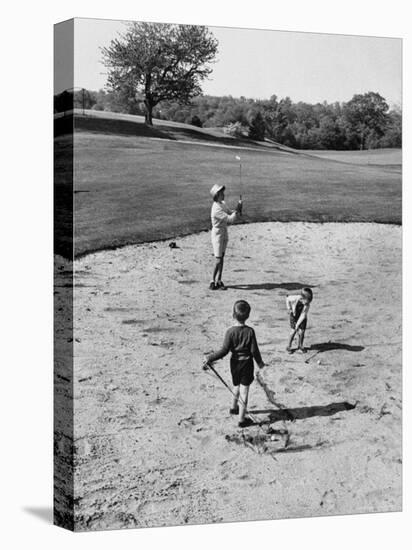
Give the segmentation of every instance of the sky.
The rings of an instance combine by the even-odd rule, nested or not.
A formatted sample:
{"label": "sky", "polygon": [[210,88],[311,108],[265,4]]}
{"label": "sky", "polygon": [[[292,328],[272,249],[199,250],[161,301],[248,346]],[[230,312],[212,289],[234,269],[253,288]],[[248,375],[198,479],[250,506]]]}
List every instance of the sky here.
{"label": "sky", "polygon": [[[219,42],[217,60],[212,66],[214,71],[203,84],[203,93],[210,95],[228,95],[264,99],[274,94],[279,98],[289,96],[293,101],[318,102],[348,101],[354,94],[372,91],[379,93],[392,105],[401,103],[401,93],[402,41],[397,38],[382,38],[358,36],[210,27],[211,31]],[[74,85],[92,90],[104,88],[106,81],[106,69],[101,63],[101,47],[109,45],[111,40],[125,29],[125,22],[93,19],[76,19],[74,36],[75,54]],[[62,79],[62,88],[67,87]]]}

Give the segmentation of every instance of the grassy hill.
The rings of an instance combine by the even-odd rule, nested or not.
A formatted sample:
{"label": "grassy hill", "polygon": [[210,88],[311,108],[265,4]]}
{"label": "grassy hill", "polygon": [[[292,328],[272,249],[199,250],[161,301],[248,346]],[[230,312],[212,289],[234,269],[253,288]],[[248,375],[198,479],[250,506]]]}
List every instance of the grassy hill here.
{"label": "grassy hill", "polygon": [[[300,152],[272,143],[261,144],[245,139],[237,139],[223,135],[218,130],[200,129],[186,125],[156,120],[153,129],[145,127],[141,117],[94,112],[83,115],[76,113],[74,119],[74,147],[75,255],[79,256],[92,251],[134,243],[157,240],[208,229],[211,201],[208,190],[216,182],[227,185],[227,202],[234,205],[239,194],[238,163],[234,156],[241,153],[243,181],[242,192],[245,204],[244,222],[264,221],[361,222],[401,223],[401,184],[400,153],[392,150],[378,152],[379,162],[370,163],[371,152]],[[67,170],[71,138],[58,130],[63,124],[56,119],[57,135],[55,140],[56,160],[57,197],[63,196],[72,176]],[[64,245],[59,236],[55,247],[62,252]]]}
{"label": "grassy hill", "polygon": [[399,149],[377,149],[373,150],[353,151],[312,151],[308,150],[304,153],[317,156],[321,158],[354,164],[373,166],[395,171],[401,174],[402,170],[402,151]]}
{"label": "grassy hill", "polygon": [[[146,127],[143,116],[101,111],[75,109],[72,113],[74,117],[74,123],[76,130],[115,135],[130,135],[143,137],[160,138],[172,140],[188,140],[206,144],[210,143],[238,147],[252,147],[294,151],[293,150],[271,141],[259,142],[251,140],[246,137],[238,138],[225,134],[222,128],[200,128],[192,125],[170,121],[154,119],[154,127]],[[68,117],[61,114],[55,114],[55,133],[59,135],[67,133],[66,123]]]}

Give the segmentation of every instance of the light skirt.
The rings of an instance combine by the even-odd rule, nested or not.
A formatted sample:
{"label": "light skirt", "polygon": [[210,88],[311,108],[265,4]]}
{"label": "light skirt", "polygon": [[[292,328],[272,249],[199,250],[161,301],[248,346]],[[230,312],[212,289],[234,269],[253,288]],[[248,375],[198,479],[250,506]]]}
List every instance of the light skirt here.
{"label": "light skirt", "polygon": [[228,232],[226,231],[223,232],[212,229],[211,235],[211,239],[212,243],[214,256],[218,258],[222,257],[225,253],[227,247],[228,241]]}

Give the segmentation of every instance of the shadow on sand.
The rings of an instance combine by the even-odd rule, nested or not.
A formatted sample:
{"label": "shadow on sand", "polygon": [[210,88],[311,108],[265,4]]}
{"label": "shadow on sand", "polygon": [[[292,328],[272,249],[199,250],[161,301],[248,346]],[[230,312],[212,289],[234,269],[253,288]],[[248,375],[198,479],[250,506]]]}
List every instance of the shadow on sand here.
{"label": "shadow on sand", "polygon": [[310,285],[297,282],[287,282],[285,283],[267,283],[247,284],[231,285],[227,285],[227,289],[252,290],[267,290],[282,289],[290,291],[296,290],[300,290],[304,287],[313,288],[317,285]]}
{"label": "shadow on sand", "polygon": [[[277,409],[253,410],[249,411],[253,414],[269,414],[269,423],[281,421],[292,421],[310,418],[317,416],[321,417],[324,416],[331,416],[343,411],[347,411],[355,409],[356,405],[345,401],[345,402],[332,403],[324,406],[313,406],[293,408]],[[262,422],[263,425],[266,422]]]}
{"label": "shadow on sand", "polygon": [[365,350],[364,346],[358,345],[354,345],[344,344],[336,342],[326,342],[324,343],[312,344],[308,350],[313,351],[317,351],[320,353],[327,351],[338,350],[342,350],[354,352],[359,352]]}

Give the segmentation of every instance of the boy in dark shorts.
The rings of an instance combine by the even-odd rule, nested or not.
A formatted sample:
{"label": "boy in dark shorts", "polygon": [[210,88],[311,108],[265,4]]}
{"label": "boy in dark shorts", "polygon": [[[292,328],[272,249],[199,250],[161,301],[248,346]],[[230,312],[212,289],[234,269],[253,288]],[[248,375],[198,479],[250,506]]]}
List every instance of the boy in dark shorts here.
{"label": "boy in dark shorts", "polygon": [[289,316],[291,331],[289,338],[287,349],[288,353],[293,353],[292,344],[295,335],[298,334],[298,348],[301,352],[306,353],[306,350],[303,345],[307,323],[307,319],[308,313],[313,296],[312,290],[306,287],[301,290],[300,295],[288,295],[286,299],[286,304]]}
{"label": "boy in dark shorts", "polygon": [[206,359],[206,366],[224,357],[230,352],[232,353],[230,360],[230,366],[234,388],[234,397],[232,405],[230,409],[230,414],[238,414],[239,427],[243,428],[252,424],[251,418],[245,418],[247,410],[247,405],[249,392],[249,388],[254,379],[254,359],[260,368],[264,368],[264,364],[261,357],[254,330],[245,324],[250,314],[251,307],[245,300],[240,300],[234,303],[233,314],[236,324],[228,329],[225,335],[222,347],[219,351],[209,354]]}

